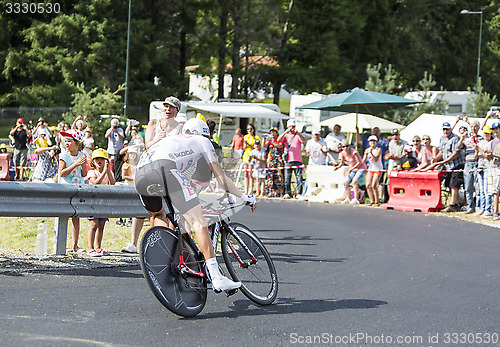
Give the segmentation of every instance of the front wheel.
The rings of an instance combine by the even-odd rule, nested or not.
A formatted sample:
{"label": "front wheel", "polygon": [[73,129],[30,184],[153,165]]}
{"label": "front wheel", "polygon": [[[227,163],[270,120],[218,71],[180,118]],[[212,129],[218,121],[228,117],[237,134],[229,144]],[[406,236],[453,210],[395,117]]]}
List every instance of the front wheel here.
{"label": "front wheel", "polygon": [[254,233],[244,225],[237,223],[229,223],[230,230],[225,230],[222,232],[221,245],[224,260],[228,270],[234,280],[242,282],[241,290],[245,296],[254,302],[261,305],[268,305],[274,302],[277,296],[278,288],[278,280],[276,270],[272,260],[266,248]]}
{"label": "front wheel", "polygon": [[[157,298],[164,306],[175,314],[187,317],[194,316],[201,312],[204,307],[207,296],[207,285],[205,277],[187,276],[185,279],[176,268],[179,263],[179,250],[177,233],[165,227],[159,226],[155,226],[146,231],[141,241],[140,250],[140,260],[143,273],[151,289]],[[197,253],[186,240],[183,244],[183,255],[185,263],[193,270],[200,272],[204,272],[202,264],[203,260],[199,259]]]}

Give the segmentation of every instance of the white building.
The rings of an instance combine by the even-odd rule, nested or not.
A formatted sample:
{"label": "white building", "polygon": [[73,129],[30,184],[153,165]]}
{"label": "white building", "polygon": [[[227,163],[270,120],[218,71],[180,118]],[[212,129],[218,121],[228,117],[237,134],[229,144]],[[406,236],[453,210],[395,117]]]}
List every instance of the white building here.
{"label": "white building", "polygon": [[[474,93],[463,91],[430,91],[429,93],[430,95],[429,102],[434,103],[440,100],[445,101],[445,115],[472,115],[470,109],[469,104]],[[407,94],[406,93],[405,98],[416,100],[421,100],[425,101],[424,98],[423,92],[411,92]]]}
{"label": "white building", "polygon": [[[191,96],[204,102],[215,101],[218,94],[218,77],[215,73],[213,77],[206,76],[196,73],[198,65],[186,67],[186,70],[189,76],[189,93]],[[267,65],[272,66],[277,64],[272,58],[265,56],[251,56],[249,59],[249,68],[259,65]],[[272,87],[270,84],[268,88],[262,89],[252,92],[250,97],[253,99],[258,99],[273,98]],[[232,76],[226,73],[224,77],[224,92],[223,94],[226,99],[230,97],[232,82]],[[293,93],[288,92],[283,88],[280,89],[280,99],[290,99]],[[226,70],[230,69],[232,65],[228,64]],[[242,64],[244,67],[245,61],[243,58]],[[216,67],[214,65],[213,70],[215,71]]]}
{"label": "white building", "polygon": [[313,93],[308,95],[292,95],[290,103],[290,118],[295,119],[299,126],[310,124],[314,126],[320,126],[318,124],[323,121],[338,115],[344,114],[346,112],[337,112],[317,110],[307,109],[303,109],[297,108],[323,99],[329,96],[317,93]]}

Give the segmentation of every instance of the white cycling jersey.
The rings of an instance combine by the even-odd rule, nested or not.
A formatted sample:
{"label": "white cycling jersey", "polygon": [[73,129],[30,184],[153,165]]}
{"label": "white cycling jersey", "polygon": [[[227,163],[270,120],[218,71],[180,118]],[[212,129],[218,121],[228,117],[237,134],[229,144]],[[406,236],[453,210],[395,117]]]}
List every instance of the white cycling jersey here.
{"label": "white cycling jersey", "polygon": [[204,158],[207,164],[217,161],[217,157],[212,144],[209,139],[201,136],[194,135],[181,134],[166,137],[156,143],[142,155],[138,164],[137,169],[158,160],[169,160],[175,162],[177,170],[182,173],[194,166],[200,158]]}

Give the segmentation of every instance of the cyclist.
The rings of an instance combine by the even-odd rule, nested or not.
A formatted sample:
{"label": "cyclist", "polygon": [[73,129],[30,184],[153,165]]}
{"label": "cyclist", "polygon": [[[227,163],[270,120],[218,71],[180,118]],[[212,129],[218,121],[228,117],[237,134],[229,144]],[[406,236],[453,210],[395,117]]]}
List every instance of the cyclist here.
{"label": "cyclist", "polygon": [[242,283],[232,281],[220,273],[208,229],[208,224],[203,216],[201,207],[195,190],[190,183],[190,179],[196,165],[197,176],[211,177],[212,171],[221,186],[227,192],[239,197],[250,205],[253,211],[257,205],[255,197],[242,194],[232,181],[225,175],[219,163],[213,146],[209,139],[209,129],[205,122],[194,117],[185,123],[181,134],[167,137],[156,143],[142,155],[137,167],[135,182],[135,186],[141,197],[143,204],[151,215],[151,226],[168,226],[168,222],[162,202],[162,197],[170,196],[173,206],[180,212],[196,233],[198,246],[205,258],[207,268],[211,278],[212,286],[215,291],[226,291],[239,288]]}

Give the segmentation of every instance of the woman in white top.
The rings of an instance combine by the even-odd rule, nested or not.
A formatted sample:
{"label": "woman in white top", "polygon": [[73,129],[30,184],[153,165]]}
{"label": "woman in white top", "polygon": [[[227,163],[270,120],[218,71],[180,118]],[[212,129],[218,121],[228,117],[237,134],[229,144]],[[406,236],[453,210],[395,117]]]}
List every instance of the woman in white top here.
{"label": "woman in white top", "polygon": [[[181,134],[182,123],[176,122],[175,117],[179,112],[181,105],[180,101],[176,98],[171,96],[166,98],[163,104],[164,108],[163,113],[165,118],[159,119],[153,119],[149,121],[146,131],[145,138],[145,147],[148,149],[157,142],[166,137]],[[137,253],[137,249],[138,239],[144,223],[144,219],[134,217],[132,220],[132,224],[131,243],[122,249],[122,252],[131,253]],[[139,151],[141,147],[135,147],[137,142],[141,141],[137,137],[139,134],[134,135],[134,144],[130,154],[135,151]]]}
{"label": "woman in white top", "polygon": [[375,135],[371,135],[368,139],[369,147],[365,150],[362,162],[368,162],[368,170],[366,176],[366,180],[365,184],[368,196],[370,200],[369,206],[373,205],[375,206],[379,206],[378,185],[379,180],[382,174],[383,168],[382,158],[381,156],[382,152],[381,148],[377,147],[378,139]]}
{"label": "woman in white top", "polygon": [[85,131],[84,135],[83,144],[83,153],[87,156],[87,160],[91,161],[92,154],[93,149],[94,151],[94,139],[92,138],[92,134],[90,129],[88,127]]}
{"label": "woman in white top", "polygon": [[413,145],[412,149],[413,155],[417,160],[417,161],[419,165],[422,161],[421,157],[423,154],[422,142],[419,136],[417,135],[415,135],[412,140]]}
{"label": "woman in white top", "polygon": [[148,124],[146,131],[145,138],[145,144],[147,150],[154,144],[164,138],[167,134],[174,135],[180,134],[182,128],[182,124],[176,121],[175,117],[180,110],[181,104],[177,98],[171,96],[166,98],[163,104],[164,108],[163,113],[164,117],[160,119],[151,119]]}

